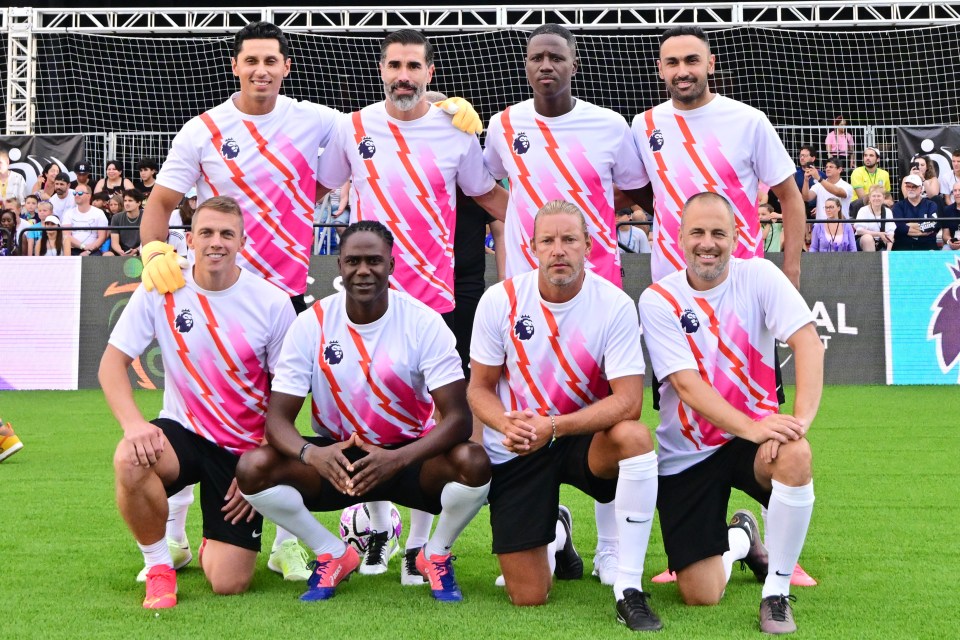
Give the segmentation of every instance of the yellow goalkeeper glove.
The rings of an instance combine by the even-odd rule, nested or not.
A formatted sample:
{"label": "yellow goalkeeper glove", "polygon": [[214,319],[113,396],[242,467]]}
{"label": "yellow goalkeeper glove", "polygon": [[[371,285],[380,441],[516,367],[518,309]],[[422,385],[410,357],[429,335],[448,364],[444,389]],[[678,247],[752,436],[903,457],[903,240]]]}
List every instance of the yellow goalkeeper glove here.
{"label": "yellow goalkeeper glove", "polygon": [[470,102],[463,98],[459,97],[453,97],[440,102],[435,103],[435,106],[442,109],[448,114],[453,116],[452,122],[453,126],[464,132],[475,135],[484,131],[484,127],[478,114]]}
{"label": "yellow goalkeeper glove", "polygon": [[143,264],[142,281],[148,291],[155,289],[162,294],[169,293],[185,286],[185,280],[181,269],[188,267],[188,262],[177,254],[172,245],[159,241],[153,241],[142,247],[141,254]]}

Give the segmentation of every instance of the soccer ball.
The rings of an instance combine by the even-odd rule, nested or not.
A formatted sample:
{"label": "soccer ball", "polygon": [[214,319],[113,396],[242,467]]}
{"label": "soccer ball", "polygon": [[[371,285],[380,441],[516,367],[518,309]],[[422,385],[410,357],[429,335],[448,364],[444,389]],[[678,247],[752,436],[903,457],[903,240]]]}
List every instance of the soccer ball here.
{"label": "soccer ball", "polygon": [[[369,542],[369,537],[371,533],[369,513],[365,504],[357,504],[346,508],[342,511],[340,521],[340,537],[346,543],[352,546],[361,554],[365,553]],[[391,503],[390,508],[392,529],[391,536],[399,541],[402,531],[402,522],[400,514],[395,505]]]}

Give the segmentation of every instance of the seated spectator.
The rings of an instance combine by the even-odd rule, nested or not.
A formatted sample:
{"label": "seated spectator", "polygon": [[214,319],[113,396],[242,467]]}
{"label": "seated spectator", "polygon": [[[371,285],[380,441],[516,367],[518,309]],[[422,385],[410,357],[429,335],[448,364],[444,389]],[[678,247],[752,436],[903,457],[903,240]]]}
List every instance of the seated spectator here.
{"label": "seated spectator", "polygon": [[[826,179],[819,179],[819,171],[814,167],[805,168],[806,175],[812,180],[804,181],[801,193],[804,201],[816,200],[816,219],[823,219],[827,216],[823,207],[830,196],[839,199],[841,203],[841,218],[848,218],[850,204],[853,198],[853,187],[841,178],[842,172],[841,161],[835,157],[830,157],[825,164]],[[815,180],[815,184],[810,188],[809,183]]]}
{"label": "seated spectator", "polygon": [[878,166],[881,156],[879,148],[870,146],[865,149],[863,155],[863,165],[857,168],[852,172],[850,182],[856,196],[864,203],[868,202],[870,186],[878,185],[882,186],[884,191],[890,191],[892,187],[889,173]]}
{"label": "seated spectator", "polygon": [[825,218],[830,222],[815,224],[811,237],[810,252],[853,252],[857,250],[857,242],[851,225],[839,221],[841,210],[841,202],[839,198],[829,196],[824,203]]}
{"label": "seated spectator", "polygon": [[106,176],[97,182],[94,192],[105,191],[108,195],[121,194],[127,190],[135,188],[130,179],[124,177],[118,160],[108,160],[105,166],[105,170]]}
{"label": "seated spectator", "polygon": [[108,218],[115,214],[110,214],[107,204],[109,200],[109,196],[104,192],[94,192],[91,201],[91,206],[98,208],[104,211]]}
{"label": "seated spectator", "polygon": [[[884,204],[886,192],[880,183],[869,186],[867,203],[858,211],[856,216],[855,231],[861,251],[871,252],[891,249],[896,228],[895,223],[889,220],[893,215],[891,209]],[[889,219],[885,224],[876,221],[883,218]]]}
{"label": "seated spectator", "polygon": [[0,149],[0,197],[6,199],[11,197],[16,198],[18,203],[22,203],[27,195],[26,181],[21,174],[15,171],[10,171],[10,160],[7,150]]}
{"label": "seated spectator", "polygon": [[620,253],[650,253],[651,251],[648,238],[643,230],[630,224],[623,224],[633,222],[633,211],[629,208],[618,210],[616,219],[617,225],[617,237]]}
{"label": "seated spectator", "polygon": [[[923,181],[919,175],[912,172],[902,179],[902,191],[905,198],[894,205],[893,214],[896,226],[893,250],[924,250],[937,249],[936,233],[939,228],[939,222],[937,218],[938,208],[932,199],[922,197]],[[912,222],[900,221],[908,219],[923,219],[923,222]]]}
{"label": "seated spectator", "polygon": [[[185,194],[178,209],[172,212],[169,222],[168,238],[167,243],[171,245],[180,256],[188,258],[191,252],[186,243],[186,233],[192,225],[192,220],[197,204],[197,188],[190,188]],[[176,227],[186,227],[181,229]]]}
{"label": "seated spectator", "polygon": [[45,230],[36,244],[33,254],[37,256],[68,256],[72,254],[69,248],[69,242],[66,237],[70,232],[65,232],[61,229],[62,223],[60,219],[55,215],[51,213],[44,220],[42,224]]}
{"label": "seated spectator", "polygon": [[64,220],[67,212],[76,205],[71,195],[69,186],[70,180],[68,173],[62,172],[56,176],[54,183],[54,194],[49,199],[53,206],[54,213]]}
{"label": "seated spectator", "polygon": [[774,210],[773,206],[769,204],[760,204],[758,207],[759,218],[761,225],[761,230],[763,235],[764,253],[782,252],[782,216]]}
{"label": "seated spectator", "polygon": [[960,148],[956,148],[952,153],[952,171],[939,176],[941,193],[945,194],[946,204],[954,204],[956,201],[953,195],[953,189],[954,185],[960,182]]}
{"label": "seated spectator", "polygon": [[[107,195],[105,214],[110,218],[123,211],[123,197],[122,193],[116,193],[111,195]],[[97,192],[101,194],[106,192]]]}
{"label": "seated spectator", "polygon": [[922,185],[921,198],[936,198],[940,193],[940,183],[935,171],[934,164],[927,156],[918,155],[912,162],[910,166],[912,174],[918,175],[922,181]]}
{"label": "seated spectator", "polygon": [[74,190],[75,208],[69,210],[63,222],[63,227],[103,227],[96,230],[78,230],[69,232],[69,239],[72,255],[87,256],[99,256],[107,239],[108,220],[102,210],[92,207],[91,202],[92,190],[86,186],[82,186]]}
{"label": "seated spectator", "polygon": [[144,158],[138,164],[138,168],[140,180],[136,187],[139,192],[143,195],[144,204],[149,197],[156,183],[156,177],[159,171],[159,166],[157,160],[153,158]]}
{"label": "seated spectator", "polygon": [[17,255],[17,227],[18,217],[16,213],[9,209],[0,210],[0,256],[8,256]]}
{"label": "seated spectator", "polygon": [[[943,247],[944,250],[960,250],[960,221],[956,220],[949,220],[949,218],[960,218],[960,209],[957,208],[960,203],[960,180],[957,181],[953,183],[951,194],[952,204],[945,208],[943,216],[946,220],[941,220]],[[957,166],[959,155],[954,155],[954,166]]]}
{"label": "seated spectator", "polygon": [[136,189],[124,191],[124,211],[113,216],[110,223],[112,228],[136,226],[136,229],[121,229],[111,230],[111,249],[103,255],[130,256],[139,255],[141,241],[139,228],[142,216],[141,204],[144,198],[142,193]]}
{"label": "seated spectator", "polygon": [[54,184],[57,177],[61,172],[60,166],[55,162],[51,162],[44,166],[42,174],[38,178],[31,191],[36,195],[40,201],[48,201],[54,194]]}
{"label": "seated spectator", "polygon": [[49,215],[53,215],[53,208],[51,202],[39,202],[37,211],[39,222],[30,227],[23,237],[22,255],[36,255],[35,248],[43,233],[43,223]]}
{"label": "seated spectator", "polygon": [[841,162],[840,166],[841,170],[848,166],[852,168],[854,165],[854,157],[853,157],[855,145],[853,136],[846,130],[847,122],[843,116],[837,116],[834,121],[834,128],[827,135],[824,141],[824,145],[828,155],[835,157]]}
{"label": "seated spectator", "polygon": [[35,194],[28,194],[24,200],[20,215],[22,219],[29,220],[34,224],[39,221],[38,211],[39,199]]}
{"label": "seated spectator", "polygon": [[83,185],[88,187],[93,191],[95,182],[92,177],[90,164],[84,161],[76,164],[74,170],[76,178],[71,184],[71,188],[74,189],[78,186]]}

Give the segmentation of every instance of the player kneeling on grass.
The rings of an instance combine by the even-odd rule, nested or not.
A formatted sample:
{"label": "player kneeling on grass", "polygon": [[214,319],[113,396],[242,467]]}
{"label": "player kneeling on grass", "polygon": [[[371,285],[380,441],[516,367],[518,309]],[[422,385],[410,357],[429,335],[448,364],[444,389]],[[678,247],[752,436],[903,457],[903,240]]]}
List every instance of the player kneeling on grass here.
{"label": "player kneeling on grass", "polygon": [[470,399],[472,409],[485,424],[483,440],[494,466],[489,499],[494,551],[498,556],[507,592],[514,605],[544,605],[551,586],[548,545],[566,546],[556,538],[559,503],[560,483],[573,485],[604,504],[614,499],[620,542],[618,575],[613,585],[618,619],[634,630],[658,630],[663,624],[649,606],[640,583],[657,497],[657,457],[649,430],[638,421],[642,406],[644,365],[638,320],[632,300],[615,285],[584,268],[592,244],[582,211],[570,202],[551,201],[536,213],[532,243],[540,267],[490,287],[480,300],[472,333]]}
{"label": "player kneeling on grass", "polygon": [[[810,446],[805,436],[817,412],[822,391],[823,349],[806,303],[786,277],[768,260],[730,258],[739,233],[730,203],[718,194],[703,193],[692,196],[683,207],[679,237],[687,267],[651,285],[638,302],[645,338],[657,378],[661,379],[661,423],[657,430],[660,453],[659,514],[665,549],[685,604],[716,605],[722,597],[734,562],[743,558],[763,584],[759,623],[762,632],[777,634],[795,632],[789,592],[792,573],[803,546],[814,503]],[[796,396],[793,415],[778,413],[774,356],[775,340],[787,343],[793,352],[796,372]],[[760,540],[757,523],[750,511],[737,511],[727,527],[727,507],[732,487],[740,489],[768,508],[766,539],[770,556]]]}
{"label": "player kneeling on grass", "polygon": [[[485,502],[489,488],[490,462],[480,445],[469,442],[473,422],[466,400],[464,378],[453,335],[439,314],[405,293],[388,288],[394,266],[392,234],[379,222],[363,221],[349,226],[342,235],[338,262],[344,290],[320,301],[296,319],[286,338],[274,381],[267,419],[268,445],[244,454],[236,471],[242,495],[261,513],[294,534],[318,555],[303,601],[324,600],[334,597],[337,586],[360,566],[358,552],[320,524],[310,512],[340,510],[354,503],[386,500],[439,515],[436,529],[416,559],[417,568],[430,582],[434,598],[451,602],[463,599],[453,573],[450,548]],[[312,393],[312,425],[317,436],[304,439],[293,425],[308,392]],[[435,406],[443,418],[434,423]]]}
{"label": "player kneeling on grass", "polygon": [[[107,402],[125,432],[114,457],[118,507],[143,552],[147,570],[145,608],[166,608],[176,605],[176,576],[165,534],[169,496],[194,483],[200,482],[204,541],[200,548],[200,563],[216,594],[236,594],[248,589],[261,541],[262,519],[239,494],[234,473],[240,454],[262,444],[271,374],[279,358],[283,338],[295,315],[286,293],[236,264],[237,255],[245,243],[243,215],[235,200],[216,196],[199,205],[186,240],[195,253],[195,266],[185,274],[187,286],[162,296],[150,294],[141,286],[134,293],[112,333],[100,366],[99,377]],[[135,403],[127,369],[155,338],[159,342],[165,370],[164,404],[159,418],[147,423]]]}

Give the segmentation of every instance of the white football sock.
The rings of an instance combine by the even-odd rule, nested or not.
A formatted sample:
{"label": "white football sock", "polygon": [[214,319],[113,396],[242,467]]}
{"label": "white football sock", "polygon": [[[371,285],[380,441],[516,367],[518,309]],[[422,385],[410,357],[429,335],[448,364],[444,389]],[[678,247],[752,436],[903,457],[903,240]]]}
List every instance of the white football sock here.
{"label": "white football sock", "polygon": [[788,595],[792,573],[802,550],[812,514],[812,510],[815,499],[812,481],[805,485],[796,487],[788,486],[773,479],[773,487],[769,503],[769,527],[766,538],[768,542],[769,570],[762,592],[763,599],[772,595]]}
{"label": "white football sock", "polygon": [[291,539],[295,540],[297,537],[285,529],[277,525],[276,530],[276,535],[273,544],[272,550],[277,550],[281,545],[284,542]]}
{"label": "white football sock", "polygon": [[244,498],[262,515],[295,535],[317,555],[330,554],[334,557],[341,557],[346,550],[346,546],[341,539],[327,530],[305,506],[302,495],[293,487],[286,485],[279,485],[255,494],[243,494]]}
{"label": "white football sock", "polygon": [[391,514],[391,503],[387,501],[377,501],[375,502],[368,502],[364,505],[368,512],[371,532],[388,532],[392,534],[393,528]]}
{"label": "white football sock", "polygon": [[433,514],[415,509],[410,509],[410,520],[408,536],[406,541],[405,550],[416,549],[425,545],[429,537],[433,524],[434,518]]}
{"label": "white football sock", "polygon": [[547,557],[550,576],[553,576],[556,566],[556,553],[565,543],[567,538],[565,529],[558,519],[555,523],[555,539],[547,545]]}
{"label": "white football sock", "polygon": [[173,563],[170,551],[165,538],[161,538],[160,540],[154,543],[146,545],[137,543],[144,557],[145,566],[149,568],[160,565],[166,565],[172,567]]}
{"label": "white football sock", "polygon": [[617,552],[618,544],[617,515],[614,502],[602,503],[595,501],[595,518],[597,530],[597,539],[596,552],[607,551]]}
{"label": "white football sock", "polygon": [[764,546],[766,546],[766,542],[767,524],[768,511],[767,507],[761,505],[761,518],[763,525],[763,538]]}
{"label": "white football sock", "polygon": [[190,505],[194,503],[194,485],[190,485],[168,498],[168,516],[166,524],[166,536],[178,542],[184,542],[186,539],[185,529],[187,516]]}
{"label": "white football sock", "polygon": [[490,486],[490,481],[479,487],[471,487],[455,482],[449,482],[443,488],[440,498],[442,509],[437,520],[437,525],[432,537],[427,541],[424,547],[424,554],[427,559],[435,555],[442,556],[449,554],[452,546],[457,538],[482,507],[486,500]]}
{"label": "white football sock", "polygon": [[619,461],[619,474],[614,503],[620,544],[618,554],[618,574],[614,584],[614,593],[616,601],[622,599],[624,589],[635,588],[642,591],[641,583],[645,560],[656,504],[658,489],[658,465],[656,451]]}
{"label": "white football sock", "polygon": [[725,581],[729,581],[732,571],[733,563],[746,557],[749,552],[750,546],[750,539],[746,531],[738,527],[728,528],[728,540],[729,550],[721,556],[722,561],[725,574]]}

